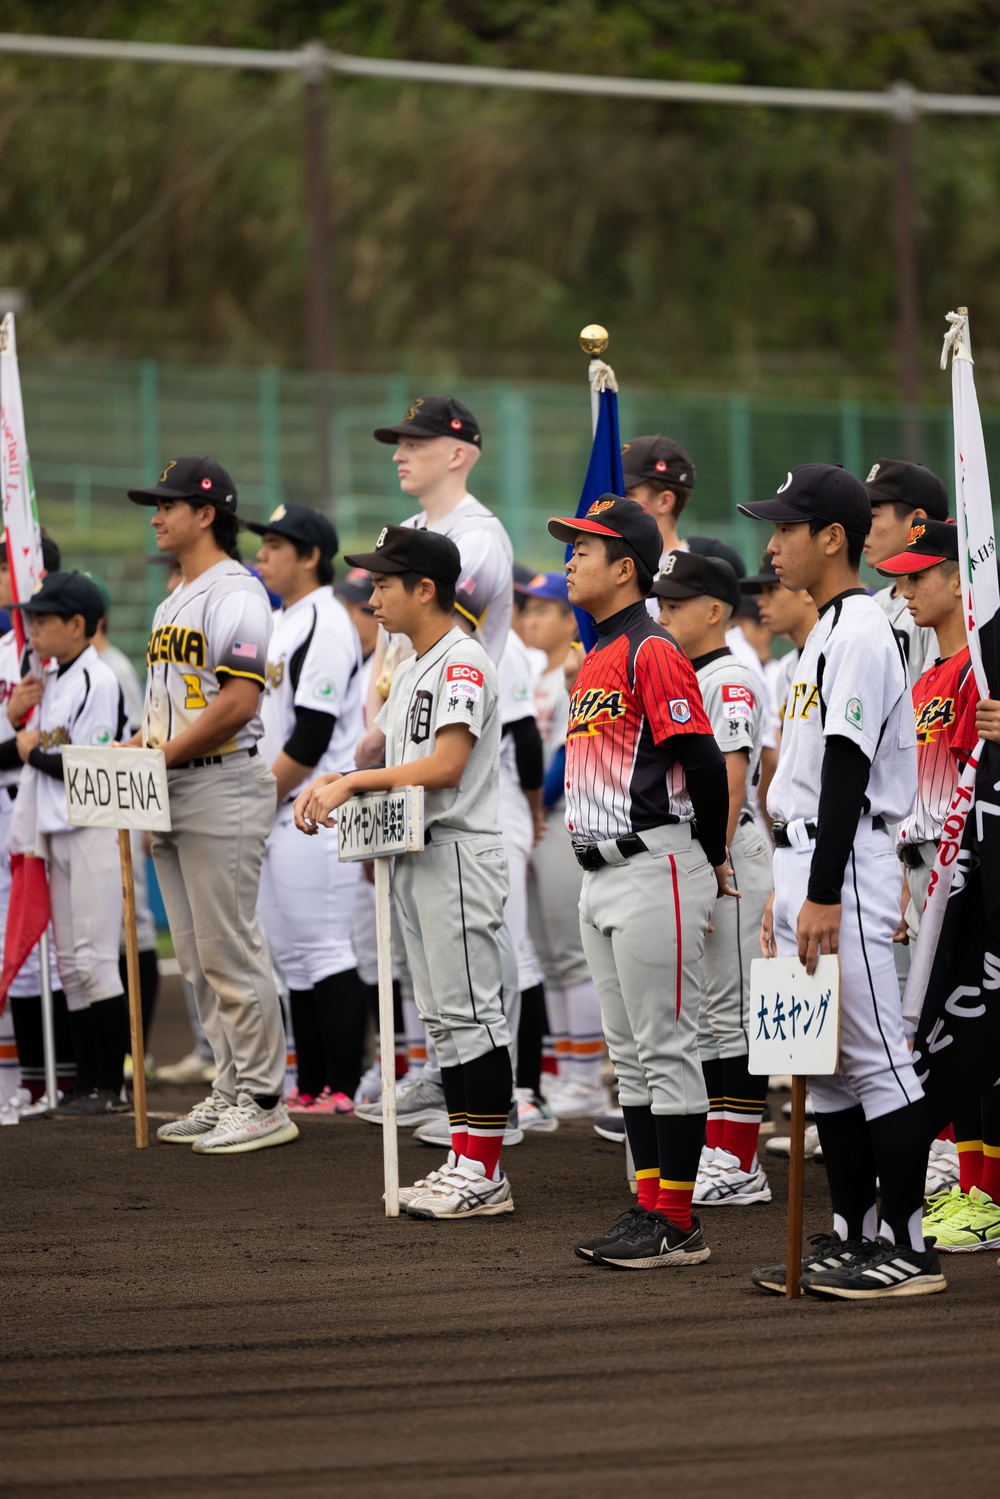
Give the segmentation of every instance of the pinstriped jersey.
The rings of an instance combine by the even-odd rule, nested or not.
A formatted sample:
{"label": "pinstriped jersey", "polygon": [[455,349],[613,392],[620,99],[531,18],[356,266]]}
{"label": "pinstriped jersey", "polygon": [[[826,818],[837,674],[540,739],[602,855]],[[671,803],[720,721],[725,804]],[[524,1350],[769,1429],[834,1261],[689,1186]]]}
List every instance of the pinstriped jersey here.
{"label": "pinstriped jersey", "polygon": [[912,693],[917,743],[917,799],[911,814],[903,820],[897,831],[897,844],[936,841],[940,838],[959,776],[961,763],[968,760],[978,741],[975,720],[978,692],[967,646],[952,657],[937,662],[918,679]]}
{"label": "pinstriped jersey", "polygon": [[[263,585],[240,564],[226,557],[189,584],[181,584],[157,609],[147,650],[148,671],[143,716],[143,743],[158,748],[196,723],[200,714],[217,698],[222,682],[233,676],[251,679],[264,688],[267,650],[272,630],[271,608]],[[259,712],[217,754],[253,746],[263,733]]]}
{"label": "pinstriped jersey", "polygon": [[602,841],[670,823],[692,821],[693,811],[682,767],[670,752],[670,739],[683,734],[712,735],[694,669],[665,630],[651,620],[643,599],[602,623],[600,639],[584,660],[570,700],[566,747],[566,824],[574,841]]}

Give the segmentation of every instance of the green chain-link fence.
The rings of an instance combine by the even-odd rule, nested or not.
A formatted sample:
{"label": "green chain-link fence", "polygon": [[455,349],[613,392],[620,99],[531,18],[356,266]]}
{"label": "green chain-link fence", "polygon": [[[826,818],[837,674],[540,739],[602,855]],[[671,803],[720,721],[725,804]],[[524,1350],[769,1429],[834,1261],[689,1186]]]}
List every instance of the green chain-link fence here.
{"label": "green chain-link fence", "polygon": [[[143,562],[151,550],[147,512],[126,502],[125,487],[154,480],[168,459],[181,453],[207,453],[225,463],[237,481],[242,515],[261,519],[283,498],[332,507],[344,548],[371,545],[382,523],[405,516],[410,504],[397,490],[388,448],[372,441],[372,428],[399,419],[414,396],[433,388],[404,376],[335,376],[324,391],[304,372],[97,361],[21,360],[26,421],[42,520],[62,544],[68,565],[86,567],[104,576],[114,599],[113,634],[133,658],[142,658],[150,615],[162,592],[163,570]],[[624,388],[619,396],[622,437],[664,431],[683,443],[694,457],[698,482],[681,529],[688,534],[710,533],[729,540],[753,563],[766,537],[735,512],[738,502],[772,494],[790,467],[803,462],[837,462],[863,477],[873,460],[904,452],[904,414],[898,407],[843,401],[757,400],[738,395],[693,395]],[[520,560],[539,567],[559,566],[561,553],[544,532],[547,515],[574,511],[587,462],[591,409],[582,364],[579,384],[561,386],[463,380],[453,387],[476,413],[483,430],[483,456],[474,474],[474,490],[505,522]],[[919,456],[952,486],[951,409],[946,404],[919,411]],[[988,450],[1000,454],[1000,412],[983,414]],[[334,494],[324,495],[320,442],[325,431]]]}

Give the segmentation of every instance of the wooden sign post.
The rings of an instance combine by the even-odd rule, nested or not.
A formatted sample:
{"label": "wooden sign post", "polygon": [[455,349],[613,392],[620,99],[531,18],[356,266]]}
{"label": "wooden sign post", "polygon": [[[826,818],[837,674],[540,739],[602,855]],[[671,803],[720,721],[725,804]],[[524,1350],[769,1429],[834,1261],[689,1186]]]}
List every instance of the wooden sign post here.
{"label": "wooden sign post", "polygon": [[161,750],[108,747],[65,746],[63,752],[68,819],[74,825],[117,829],[122,875],[133,1081],[136,1147],[148,1148],[148,1126],[146,1108],[144,1050],[133,869],[130,838],[130,830],[171,831],[165,761]]}
{"label": "wooden sign post", "polygon": [[805,1095],[807,1076],[829,1076],[837,1071],[839,1047],[840,985],[839,957],[827,955],[819,957],[816,972],[810,977],[797,957],[759,958],[751,963],[748,1064],[751,1075],[790,1074],[793,1078],[786,1272],[786,1295],[789,1300],[800,1297],[803,1216]]}
{"label": "wooden sign post", "polygon": [[423,787],[417,786],[351,797],[338,812],[338,851],[340,861],[374,860],[380,1045],[382,1084],[383,1149],[386,1217],[399,1217],[399,1182],[395,1084],[395,1067],[389,859],[396,855],[419,853],[424,847],[423,814]]}

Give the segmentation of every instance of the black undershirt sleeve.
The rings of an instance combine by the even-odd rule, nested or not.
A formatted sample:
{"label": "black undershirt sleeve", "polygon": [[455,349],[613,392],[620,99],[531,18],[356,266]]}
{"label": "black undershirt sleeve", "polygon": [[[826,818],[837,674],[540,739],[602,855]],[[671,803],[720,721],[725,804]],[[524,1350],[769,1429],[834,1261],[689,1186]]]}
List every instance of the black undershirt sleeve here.
{"label": "black undershirt sleeve", "polygon": [[298,763],[311,768],[317,765],[329,746],[336,720],[335,716],[325,712],[296,706],[295,713],[295,725],[291,734],[284,746],[284,753]]}
{"label": "black undershirt sleeve", "polygon": [[510,734],[514,742],[516,765],[521,788],[526,792],[532,792],[542,787],[544,776],[544,756],[541,738],[536,719],[529,716],[506,725],[503,730],[503,735]]}
{"label": "black undershirt sleeve", "polygon": [[716,868],[726,860],[726,836],[729,808],[729,789],[724,757],[713,735],[683,734],[671,739],[670,746],[683,769],[697,827],[697,836],[710,863]]}
{"label": "black undershirt sleeve", "polygon": [[841,904],[845,868],[856,835],[859,818],[866,804],[865,795],[870,775],[870,763],[862,750],[852,740],[835,734],[826,739],[821,776],[816,836],[807,889],[807,900],[820,904]]}
{"label": "black undershirt sleeve", "polygon": [[62,755],[43,752],[36,747],[29,754],[28,763],[41,772],[60,781],[64,779],[64,764]]}
{"label": "black undershirt sleeve", "polygon": [[0,771],[18,768],[22,764],[17,749],[16,740],[12,738],[0,744]]}

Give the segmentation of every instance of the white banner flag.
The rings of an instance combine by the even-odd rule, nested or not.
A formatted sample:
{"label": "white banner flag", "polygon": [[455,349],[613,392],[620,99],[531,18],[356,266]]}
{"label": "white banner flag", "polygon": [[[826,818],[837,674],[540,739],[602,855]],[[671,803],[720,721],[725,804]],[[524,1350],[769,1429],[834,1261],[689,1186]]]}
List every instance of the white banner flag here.
{"label": "white banner flag", "polygon": [[[0,471],[0,495],[13,599],[15,603],[28,601],[37,586],[42,574],[41,536],[31,467],[27,446],[16,346],[14,313],[7,313],[0,324]],[[24,645],[24,621],[19,611],[15,611],[13,617],[19,649]]]}

